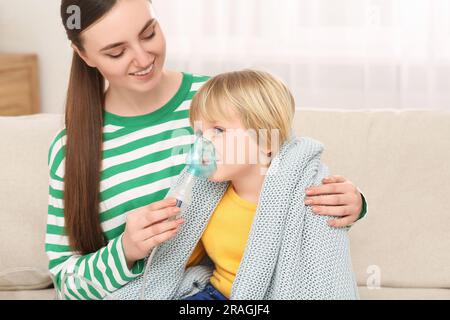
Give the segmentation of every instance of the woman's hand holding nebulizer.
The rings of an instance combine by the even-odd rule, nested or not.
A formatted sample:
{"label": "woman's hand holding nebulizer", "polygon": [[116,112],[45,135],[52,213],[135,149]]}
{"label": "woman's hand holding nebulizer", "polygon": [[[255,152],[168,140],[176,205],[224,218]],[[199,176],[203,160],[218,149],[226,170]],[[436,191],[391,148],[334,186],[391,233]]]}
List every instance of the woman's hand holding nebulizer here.
{"label": "woman's hand holding nebulizer", "polygon": [[166,198],[166,199],[156,202],[138,209],[130,213],[127,217],[125,230],[123,235],[122,242],[125,257],[127,261],[128,268],[131,269],[136,261],[140,260],[148,256],[153,248],[175,236],[179,227],[184,221],[181,219],[171,219],[179,214],[180,210],[176,205],[176,200],[173,198]]}

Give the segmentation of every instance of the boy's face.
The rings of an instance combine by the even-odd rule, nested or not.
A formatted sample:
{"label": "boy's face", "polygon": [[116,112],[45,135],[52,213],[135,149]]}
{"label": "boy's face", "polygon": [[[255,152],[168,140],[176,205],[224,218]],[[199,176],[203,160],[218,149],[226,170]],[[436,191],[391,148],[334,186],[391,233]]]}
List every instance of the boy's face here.
{"label": "boy's face", "polygon": [[260,167],[260,163],[264,157],[264,152],[259,148],[257,139],[256,131],[244,127],[240,118],[234,111],[230,110],[230,119],[211,122],[202,118],[195,122],[195,127],[203,132],[203,136],[212,142],[215,148],[217,166],[217,170],[208,180],[218,182],[230,181],[248,176],[250,172],[257,172]]}

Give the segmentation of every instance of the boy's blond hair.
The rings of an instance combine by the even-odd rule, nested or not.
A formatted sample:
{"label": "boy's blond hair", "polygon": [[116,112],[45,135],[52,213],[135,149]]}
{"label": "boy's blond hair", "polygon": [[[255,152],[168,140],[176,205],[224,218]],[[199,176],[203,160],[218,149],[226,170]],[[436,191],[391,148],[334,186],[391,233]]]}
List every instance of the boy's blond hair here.
{"label": "boy's blond hair", "polygon": [[279,146],[291,135],[291,127],[295,111],[295,101],[290,91],[283,82],[267,72],[251,70],[238,71],[220,74],[208,80],[193,98],[190,113],[190,120],[192,127],[201,118],[211,122],[223,119],[230,120],[230,107],[238,114],[245,128],[255,130],[260,141],[264,141],[268,147],[272,145],[272,130],[278,130]]}

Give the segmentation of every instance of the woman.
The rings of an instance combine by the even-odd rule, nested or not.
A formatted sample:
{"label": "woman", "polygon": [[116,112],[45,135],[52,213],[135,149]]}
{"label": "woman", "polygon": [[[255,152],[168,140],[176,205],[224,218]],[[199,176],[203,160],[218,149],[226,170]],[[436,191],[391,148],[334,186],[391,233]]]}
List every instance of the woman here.
{"label": "woman", "polygon": [[[186,73],[171,71],[165,68],[166,45],[163,33],[154,13],[151,2],[147,0],[62,0],[61,17],[74,52],[66,105],[65,128],[57,134],[49,150],[50,186],[46,249],[50,261],[49,268],[57,287],[66,299],[98,299],[104,297],[104,291],[113,293],[143,272],[143,260],[155,246],[172,238],[183,221],[179,219],[167,222],[167,218],[178,214],[174,199],[164,199],[169,189],[171,180],[181,172],[185,164],[185,155],[193,140],[193,132],[189,124],[189,105],[191,99],[207,78]],[[330,222],[335,228],[350,225],[365,213],[365,202],[355,186],[342,177],[334,176],[324,181],[325,185],[310,190],[307,204],[315,205],[315,213],[346,217]],[[79,6],[81,14],[81,27],[73,29],[67,22],[73,5]],[[105,79],[110,84],[105,91]]]}

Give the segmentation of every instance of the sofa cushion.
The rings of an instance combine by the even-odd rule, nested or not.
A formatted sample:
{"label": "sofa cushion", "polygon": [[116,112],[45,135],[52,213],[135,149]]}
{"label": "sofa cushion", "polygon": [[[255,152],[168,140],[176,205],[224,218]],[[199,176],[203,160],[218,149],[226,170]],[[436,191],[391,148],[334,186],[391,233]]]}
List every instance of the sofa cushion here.
{"label": "sofa cushion", "polygon": [[[326,148],[323,159],[333,172],[347,177],[362,189],[368,202],[369,215],[350,230],[352,257],[359,286],[378,282],[381,287],[415,288],[450,288],[450,238],[448,234],[450,220],[450,169],[450,113],[441,111],[403,111],[399,112],[379,111],[320,111],[302,110],[296,114],[295,128],[299,135],[310,136],[323,142]],[[12,284],[19,288],[46,288],[51,279],[41,275],[47,271],[47,258],[44,251],[48,190],[47,151],[52,139],[63,124],[63,115],[40,115],[10,118],[0,117],[0,254],[0,275],[6,275],[0,283],[0,289],[12,288]],[[384,290],[371,292],[389,292]]]}
{"label": "sofa cushion", "polygon": [[450,288],[450,182],[450,112],[442,111],[401,111],[397,112],[381,111],[340,111],[327,112],[302,110],[296,117],[296,128],[299,134],[313,137],[325,143],[324,162],[329,165],[332,173],[344,175],[361,188],[368,202],[368,215],[350,230],[352,258],[359,286],[378,284],[385,287],[424,288]]}
{"label": "sofa cushion", "polygon": [[63,115],[36,115],[32,116],[12,117],[0,117],[0,251],[0,290],[47,288],[51,282],[47,270],[48,261],[44,249],[47,214],[48,186],[47,156],[50,143],[63,123]]}
{"label": "sofa cushion", "polygon": [[361,300],[450,300],[450,289],[426,288],[391,288],[381,287],[377,289],[370,289],[366,287],[359,287],[358,289],[360,296]]}
{"label": "sofa cushion", "polygon": [[41,290],[34,290],[12,291],[0,291],[0,300],[55,300],[55,291],[52,289],[45,289]]}

